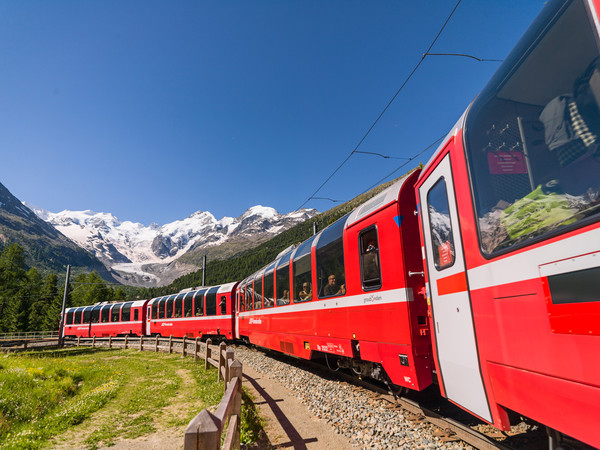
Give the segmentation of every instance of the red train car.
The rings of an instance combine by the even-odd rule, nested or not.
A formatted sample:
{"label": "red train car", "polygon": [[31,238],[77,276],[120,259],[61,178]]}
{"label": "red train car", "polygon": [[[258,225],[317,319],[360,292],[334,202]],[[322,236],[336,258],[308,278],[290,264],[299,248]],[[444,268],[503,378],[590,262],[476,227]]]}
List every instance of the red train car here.
{"label": "red train car", "polygon": [[155,298],[149,301],[147,308],[147,316],[146,335],[202,337],[211,336],[228,339],[232,339],[234,332],[234,303],[236,282],[221,285],[190,290],[171,295]]}
{"label": "red train car", "polygon": [[65,317],[62,332],[62,337],[90,337],[90,322],[92,306],[84,306],[80,307],[65,308]]}
{"label": "red train car", "polygon": [[536,420],[561,433],[600,448],[600,435],[597,426],[600,416],[600,256],[600,65],[598,1],[554,1],[546,7],[424,169],[417,184],[422,226],[423,251],[432,319],[431,331],[437,377],[443,394],[461,407],[505,430],[509,425],[509,410]]}
{"label": "red train car", "polygon": [[355,210],[239,284],[238,291],[237,337],[258,345],[308,359],[326,356],[328,362],[351,368],[358,373],[391,382],[398,386],[421,390],[432,383],[432,362],[421,252],[418,235],[414,186],[419,174],[418,169]]}
{"label": "red train car", "polygon": [[135,301],[115,303],[102,303],[94,306],[91,311],[90,336],[104,337],[125,335],[140,336],[144,335],[145,313],[145,306],[149,300],[141,300]]}
{"label": "red train car", "polygon": [[70,336],[77,337],[103,337],[125,335],[131,335],[140,336],[144,334],[145,312],[145,306],[148,300],[113,303],[101,303],[91,306],[85,306],[65,309],[64,337]]}

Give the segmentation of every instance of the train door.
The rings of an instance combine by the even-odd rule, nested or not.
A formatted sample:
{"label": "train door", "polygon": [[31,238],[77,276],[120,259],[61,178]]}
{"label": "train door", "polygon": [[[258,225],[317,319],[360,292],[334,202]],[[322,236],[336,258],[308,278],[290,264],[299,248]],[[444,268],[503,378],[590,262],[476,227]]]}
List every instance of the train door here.
{"label": "train door", "polygon": [[491,422],[492,418],[483,383],[480,368],[463,252],[454,187],[451,170],[450,156],[446,155],[424,182],[419,186],[419,196],[422,209],[423,233],[425,244],[429,289],[433,318],[434,335],[440,381],[443,385],[447,398],[480,417]]}

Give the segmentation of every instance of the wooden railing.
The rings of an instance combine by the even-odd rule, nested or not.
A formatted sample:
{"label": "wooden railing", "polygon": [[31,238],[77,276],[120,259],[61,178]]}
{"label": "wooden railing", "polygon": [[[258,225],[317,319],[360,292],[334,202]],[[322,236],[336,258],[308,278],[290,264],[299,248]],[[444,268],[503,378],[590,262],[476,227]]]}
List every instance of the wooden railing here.
{"label": "wooden railing", "polygon": [[59,336],[58,331],[36,331],[34,332],[20,332],[4,333],[0,333],[0,340],[13,340],[36,339],[43,339],[58,338]]}
{"label": "wooden railing", "polygon": [[185,337],[181,339],[172,337],[166,338],[154,337],[150,338],[126,336],[122,338],[79,338],[75,340],[67,341],[67,345],[89,345],[93,347],[124,348],[136,348],[140,351],[173,352],[181,353],[182,357],[191,356],[196,360],[202,357],[205,362],[205,370],[211,365],[217,368],[217,378],[225,382],[225,393],[214,414],[204,409],[189,422],[184,435],[184,450],[201,449],[219,450],[223,432],[227,432],[222,449],[227,450],[240,448],[241,407],[242,389],[242,363],[234,358],[234,351],[227,348],[225,342],[216,347],[209,338],[204,344],[197,338],[191,342]]}

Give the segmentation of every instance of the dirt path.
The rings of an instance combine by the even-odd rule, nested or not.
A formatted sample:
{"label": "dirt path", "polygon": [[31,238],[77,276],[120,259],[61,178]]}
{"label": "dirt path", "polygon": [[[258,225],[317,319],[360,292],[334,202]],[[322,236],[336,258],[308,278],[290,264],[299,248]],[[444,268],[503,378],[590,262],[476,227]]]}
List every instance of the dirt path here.
{"label": "dirt path", "polygon": [[244,368],[244,386],[250,390],[261,415],[266,421],[265,430],[270,442],[270,448],[318,449],[337,450],[353,448],[352,444],[343,436],[335,433],[334,429],[324,421],[314,417],[307,407],[303,404],[280,383],[255,371],[247,365]]}

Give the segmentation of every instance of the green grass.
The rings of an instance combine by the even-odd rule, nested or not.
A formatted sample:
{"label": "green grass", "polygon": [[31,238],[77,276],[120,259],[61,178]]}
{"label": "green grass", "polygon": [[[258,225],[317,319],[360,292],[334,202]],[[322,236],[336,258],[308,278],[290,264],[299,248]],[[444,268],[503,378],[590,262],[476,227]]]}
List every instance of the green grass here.
{"label": "green grass", "polygon": [[[112,444],[121,439],[131,439],[170,428],[184,428],[201,409],[218,405],[223,395],[223,384],[217,383],[216,369],[205,371],[203,363],[195,363],[191,358],[183,359],[179,356],[131,350],[85,349],[63,349],[65,350],[7,355],[0,359],[0,448],[40,448],[55,444],[74,443],[76,447],[94,448]],[[249,419],[255,422],[245,426],[254,429],[261,424],[255,413]]]}

